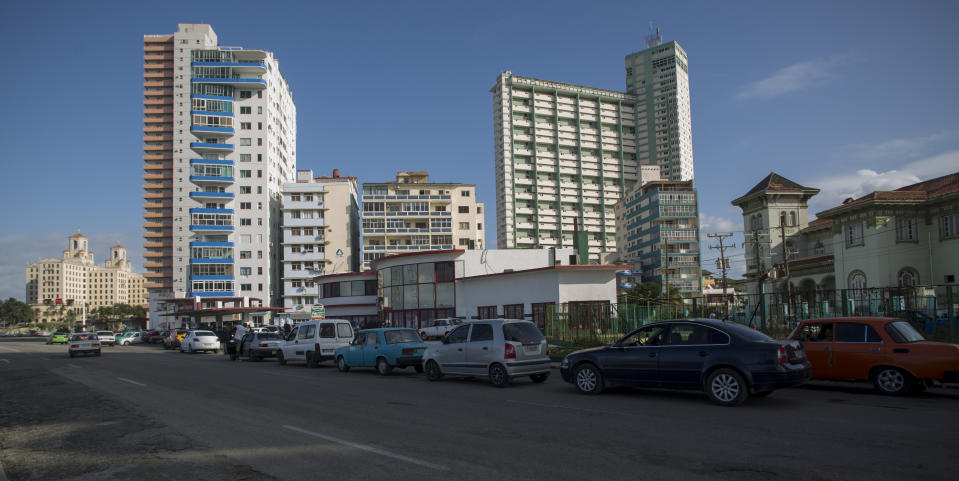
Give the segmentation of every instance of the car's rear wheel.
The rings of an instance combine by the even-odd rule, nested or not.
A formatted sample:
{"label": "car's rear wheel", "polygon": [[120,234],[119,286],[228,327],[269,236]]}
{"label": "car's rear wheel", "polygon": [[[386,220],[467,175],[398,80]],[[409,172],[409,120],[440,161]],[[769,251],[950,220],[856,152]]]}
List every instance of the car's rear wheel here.
{"label": "car's rear wheel", "polygon": [[306,354],[306,365],[311,368],[317,368],[318,366],[318,362],[317,357],[319,357],[314,354],[316,353],[308,352]]}
{"label": "car's rear wheel", "polygon": [[887,395],[903,395],[908,393],[912,389],[913,379],[909,374],[900,369],[892,367],[882,367],[875,370],[872,377],[873,382],[876,389],[879,393]]}
{"label": "car's rear wheel", "polygon": [[343,356],[339,356],[336,363],[337,367],[340,372],[347,372],[350,370],[350,366],[346,363],[345,359]]}
{"label": "car's rear wheel", "polygon": [[377,373],[383,376],[389,375],[392,371],[393,367],[386,361],[386,359],[381,357],[377,359],[376,365]]}
{"label": "car's rear wheel", "polygon": [[278,363],[281,365],[285,365],[288,363],[287,362],[284,355],[282,350],[279,350],[277,354],[278,359]]}
{"label": "car's rear wheel", "polygon": [[75,352],[71,351],[69,353],[69,357],[73,358],[74,356],[75,358]]}
{"label": "car's rear wheel", "polygon": [[549,373],[542,373],[538,374],[535,374],[530,376],[531,380],[536,383],[540,383],[544,382],[548,379],[549,375]]}
{"label": "car's rear wheel", "polygon": [[219,353],[219,349],[214,349],[213,352],[214,354],[218,354]]}
{"label": "car's rear wheel", "polygon": [[433,360],[429,360],[426,364],[425,368],[428,380],[433,381],[439,381],[444,376],[438,364]]}
{"label": "car's rear wheel", "polygon": [[101,350],[97,350],[95,353],[95,356],[101,356]]}
{"label": "car's rear wheel", "polygon": [[424,331],[420,331],[419,334],[421,338],[421,339],[426,340],[428,339],[428,337]]}
{"label": "car's rear wheel", "polygon": [[584,394],[599,394],[604,388],[604,382],[602,374],[595,365],[587,363],[579,366],[575,369],[573,376],[576,387],[578,391]]}
{"label": "car's rear wheel", "polygon": [[489,377],[490,381],[494,386],[499,387],[504,387],[509,384],[510,378],[506,370],[502,365],[498,364],[493,364],[489,370]]}
{"label": "car's rear wheel", "polygon": [[252,349],[251,348],[248,352],[248,361],[253,362],[257,360]]}
{"label": "car's rear wheel", "polygon": [[735,406],[741,404],[748,397],[747,386],[742,376],[737,371],[727,368],[721,368],[711,373],[708,377],[706,383],[706,392],[709,398],[715,403],[724,406]]}

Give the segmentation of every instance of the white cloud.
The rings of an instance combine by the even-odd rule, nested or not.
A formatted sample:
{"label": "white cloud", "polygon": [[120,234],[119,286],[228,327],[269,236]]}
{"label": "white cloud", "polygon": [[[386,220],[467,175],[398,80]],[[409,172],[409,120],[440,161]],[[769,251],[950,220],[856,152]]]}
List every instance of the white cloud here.
{"label": "white cloud", "polygon": [[798,63],[779,69],[767,77],[746,85],[737,96],[741,99],[756,98],[767,99],[819,86],[833,79],[836,75],[832,70],[841,58],[831,57],[824,59],[816,59]]}
{"label": "white cloud", "polygon": [[921,155],[931,146],[939,142],[950,139],[956,136],[956,132],[943,132],[923,137],[898,139],[893,139],[878,143],[860,144],[855,144],[844,147],[843,149],[852,152],[854,156],[864,160],[873,160],[891,158],[895,159],[910,158]]}
{"label": "white cloud", "polygon": [[[25,297],[25,264],[37,262],[38,259],[47,257],[60,258],[63,250],[67,247],[67,240],[71,232],[34,235],[26,235],[20,234],[0,236],[0,250],[4,255],[0,260],[0,301],[12,297],[22,301]],[[90,249],[94,252],[96,262],[101,263],[107,258],[110,247],[119,242],[126,247],[128,258],[131,262],[135,271],[142,272],[143,251],[140,242],[139,232],[122,234],[115,233],[107,234],[87,234]]]}
{"label": "white cloud", "polygon": [[902,168],[880,172],[868,169],[862,169],[846,174],[838,173],[812,181],[805,185],[821,189],[821,193],[810,199],[810,213],[819,212],[839,205],[847,198],[857,198],[877,190],[892,190],[915,183],[959,171],[959,150],[947,152],[905,164]]}

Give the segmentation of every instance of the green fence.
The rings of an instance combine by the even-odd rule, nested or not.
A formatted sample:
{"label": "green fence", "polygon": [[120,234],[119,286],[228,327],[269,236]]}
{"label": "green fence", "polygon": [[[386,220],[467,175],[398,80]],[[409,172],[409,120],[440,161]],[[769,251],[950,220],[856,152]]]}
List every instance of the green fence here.
{"label": "green fence", "polygon": [[753,327],[775,337],[784,337],[803,319],[830,317],[876,316],[901,317],[908,320],[929,339],[952,342],[959,342],[959,285],[938,285],[903,288],[880,288],[798,292],[790,296],[784,293],[770,293],[762,295],[736,295],[725,303],[715,298],[696,298],[648,300],[644,301],[621,298],[619,303],[568,303],[547,306],[541,319],[537,323],[551,342],[562,344],[590,345],[609,343],[631,330],[648,323],[662,320],[688,318],[723,318]]}

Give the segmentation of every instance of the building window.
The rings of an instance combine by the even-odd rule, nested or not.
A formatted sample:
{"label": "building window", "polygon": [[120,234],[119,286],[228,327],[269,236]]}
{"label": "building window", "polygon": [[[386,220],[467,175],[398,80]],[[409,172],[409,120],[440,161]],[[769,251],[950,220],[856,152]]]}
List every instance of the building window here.
{"label": "building window", "polygon": [[241,130],[251,130],[251,123],[249,122],[241,122],[240,126]]}
{"label": "building window", "polygon": [[482,223],[477,223],[477,230],[482,230]]}
{"label": "building window", "polygon": [[470,191],[466,190],[462,190],[464,191],[461,191],[461,196],[464,197],[470,197],[471,195]]}
{"label": "building window", "polygon": [[897,219],[896,223],[897,235],[897,241],[917,241],[915,219]]}
{"label": "building window", "polygon": [[825,249],[824,244],[820,241],[815,244],[814,250],[814,254],[817,255],[821,255],[825,253]]}
{"label": "building window", "polygon": [[248,226],[252,225],[252,223],[251,219],[247,218],[241,218],[240,221],[240,225],[243,226]]}
{"label": "building window", "polygon": [[243,178],[251,178],[251,170],[240,170],[240,177]]}
{"label": "building window", "polygon": [[240,154],[240,162],[250,162],[251,160],[251,154]]}
{"label": "building window", "polygon": [[251,203],[249,202],[241,202],[240,205],[240,209],[251,209]]}
{"label": "building window", "polygon": [[919,284],[919,275],[914,269],[910,268],[905,268],[900,270],[898,274],[898,286],[904,288],[914,287]]}
{"label": "building window", "polygon": [[240,275],[243,276],[248,276],[252,274],[252,268],[250,267],[241,267],[240,270]]}
{"label": "building window", "polygon": [[240,99],[247,99],[252,98],[252,91],[240,91]]}
{"label": "building window", "polygon": [[458,209],[458,213],[464,214],[468,214],[469,212],[469,207],[467,206],[459,206]]}
{"label": "building window", "polygon": [[250,146],[251,144],[251,139],[249,138],[240,138],[240,145],[243,146]]}
{"label": "building window", "polygon": [[942,239],[959,237],[959,214],[941,216],[940,221],[940,225],[941,235]]}
{"label": "building window", "polygon": [[846,243],[847,247],[864,245],[862,225],[860,221],[846,226],[845,233]]}
{"label": "building window", "polygon": [[511,304],[509,305],[504,305],[503,308],[504,318],[509,319],[524,319],[524,304]]}
{"label": "building window", "polygon": [[791,211],[789,214],[790,226],[797,226],[797,216],[795,211]]}
{"label": "building window", "polygon": [[497,318],[497,306],[480,306],[477,308],[478,312],[478,319],[492,319]]}
{"label": "building window", "polygon": [[459,225],[459,229],[464,230],[468,230],[470,225],[469,222],[460,222]]}
{"label": "building window", "polygon": [[240,114],[251,114],[251,107],[247,106],[245,107],[240,107]]}
{"label": "building window", "polygon": [[864,273],[860,271],[853,271],[849,276],[849,287],[852,291],[853,296],[856,298],[862,298],[865,292],[866,286],[866,278]]}

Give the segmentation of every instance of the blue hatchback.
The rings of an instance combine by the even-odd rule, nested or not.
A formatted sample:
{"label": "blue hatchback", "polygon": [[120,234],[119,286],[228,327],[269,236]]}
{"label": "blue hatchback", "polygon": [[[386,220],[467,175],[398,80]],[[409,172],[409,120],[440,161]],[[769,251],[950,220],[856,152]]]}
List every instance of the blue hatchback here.
{"label": "blue hatchback", "polygon": [[406,368],[412,366],[419,373],[424,371],[421,363],[423,352],[427,346],[414,329],[402,328],[379,328],[359,331],[351,344],[337,349],[334,354],[338,369],[342,372],[347,372],[352,367],[375,367],[380,375],[389,375],[394,367]]}

